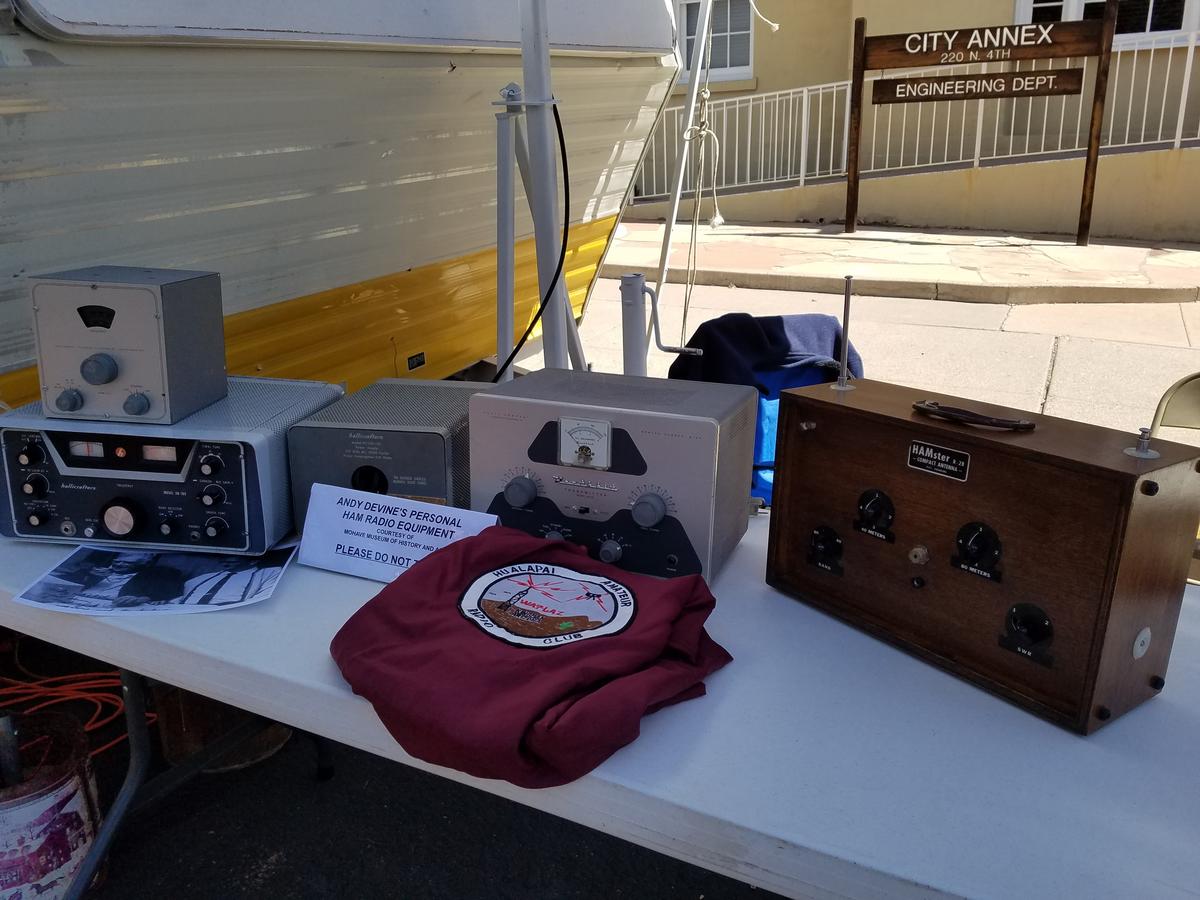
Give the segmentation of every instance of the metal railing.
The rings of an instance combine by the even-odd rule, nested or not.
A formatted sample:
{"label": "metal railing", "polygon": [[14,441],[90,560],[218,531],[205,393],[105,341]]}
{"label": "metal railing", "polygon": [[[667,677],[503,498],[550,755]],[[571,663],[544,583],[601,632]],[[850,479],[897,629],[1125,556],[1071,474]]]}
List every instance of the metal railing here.
{"label": "metal railing", "polygon": [[[1079,95],[871,105],[872,82],[882,77],[877,73],[865,79],[860,168],[864,175],[898,174],[929,169],[1002,164],[1083,154],[1086,150],[1092,92],[1098,59],[1092,57],[999,64],[980,64],[911,70],[902,74],[982,74],[1013,66],[1024,72],[1069,68],[1084,68],[1084,89]],[[727,193],[845,177],[849,120],[849,81],[708,101],[708,120],[720,143],[721,152],[716,171],[718,190]],[[1123,41],[1111,60],[1101,147],[1163,149],[1200,145],[1200,65],[1196,61],[1200,32],[1151,35]],[[682,132],[684,107],[667,108],[652,137],[634,191],[638,199],[661,199],[667,195]],[[686,172],[685,192],[694,191],[694,171]]]}

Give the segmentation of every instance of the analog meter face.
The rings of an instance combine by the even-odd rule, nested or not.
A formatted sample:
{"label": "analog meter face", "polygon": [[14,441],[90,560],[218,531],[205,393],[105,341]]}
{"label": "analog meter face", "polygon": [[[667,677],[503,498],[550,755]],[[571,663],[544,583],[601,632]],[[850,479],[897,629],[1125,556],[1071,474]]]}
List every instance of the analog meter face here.
{"label": "analog meter face", "polygon": [[564,417],[559,420],[559,461],[561,465],[604,470],[609,468],[611,459],[610,449],[611,443],[611,423],[606,421]]}

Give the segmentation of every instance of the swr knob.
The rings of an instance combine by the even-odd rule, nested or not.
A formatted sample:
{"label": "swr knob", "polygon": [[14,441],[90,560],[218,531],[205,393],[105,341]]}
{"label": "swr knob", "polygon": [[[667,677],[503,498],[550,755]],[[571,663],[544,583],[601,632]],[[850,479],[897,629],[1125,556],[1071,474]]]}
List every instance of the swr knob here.
{"label": "swr knob", "polygon": [[151,402],[149,397],[145,393],[137,392],[129,395],[125,400],[122,407],[125,414],[132,416],[138,416],[145,415],[151,409]]}
{"label": "swr knob", "polygon": [[98,386],[113,382],[118,376],[119,369],[117,363],[113,357],[106,353],[97,353],[86,358],[80,365],[80,374],[87,383]]}
{"label": "swr knob", "polygon": [[658,524],[665,518],[667,510],[666,501],[659,495],[655,493],[647,493],[640,496],[634,504],[632,510],[632,516],[636,524],[642,527],[649,528]]}
{"label": "swr knob", "polygon": [[609,539],[602,542],[599,549],[598,554],[600,560],[606,563],[612,564],[618,562],[622,555],[622,546],[615,540]]}
{"label": "swr knob", "polygon": [[503,490],[504,497],[511,507],[524,508],[532,504],[538,495],[537,484],[533,479],[527,476],[521,475],[510,480]]}
{"label": "swr knob", "polygon": [[82,394],[78,389],[70,388],[61,392],[55,400],[55,405],[58,410],[62,412],[75,412],[82,408],[85,402]]}
{"label": "swr knob", "polygon": [[205,487],[201,493],[200,498],[202,504],[208,507],[213,507],[225,502],[227,498],[225,490],[218,485],[213,484]]}

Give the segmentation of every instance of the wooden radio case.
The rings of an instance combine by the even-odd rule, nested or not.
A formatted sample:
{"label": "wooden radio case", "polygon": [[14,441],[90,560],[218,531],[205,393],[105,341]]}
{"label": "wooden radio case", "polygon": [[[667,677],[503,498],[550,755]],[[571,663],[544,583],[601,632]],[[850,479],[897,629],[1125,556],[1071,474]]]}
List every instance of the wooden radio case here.
{"label": "wooden radio case", "polygon": [[[769,584],[1065,727],[1086,735],[1162,691],[1200,513],[1200,449],[1158,440],[1139,452],[1137,435],[879,382],[858,379],[847,392],[820,385],[782,393],[767,571]],[[918,412],[913,404],[925,405],[936,418]]]}

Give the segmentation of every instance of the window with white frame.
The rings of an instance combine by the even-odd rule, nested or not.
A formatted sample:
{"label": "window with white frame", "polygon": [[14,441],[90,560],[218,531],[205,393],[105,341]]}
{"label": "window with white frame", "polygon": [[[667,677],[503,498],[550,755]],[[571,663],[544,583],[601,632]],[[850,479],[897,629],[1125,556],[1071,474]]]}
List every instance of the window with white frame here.
{"label": "window with white frame", "polygon": [[[753,74],[753,15],[750,0],[715,0],[712,13],[710,71],[711,80],[735,80],[751,78]],[[696,36],[698,32],[700,5],[699,0],[683,0],[679,5],[681,52],[686,67],[681,79],[686,81],[696,49]]]}
{"label": "window with white frame", "polygon": [[[1119,0],[1116,32],[1118,36],[1124,35],[1133,36],[1154,33],[1188,31],[1200,28],[1200,0]],[[1018,5],[1018,21],[1037,22],[1066,21],[1102,18],[1106,0],[1022,0]]]}

